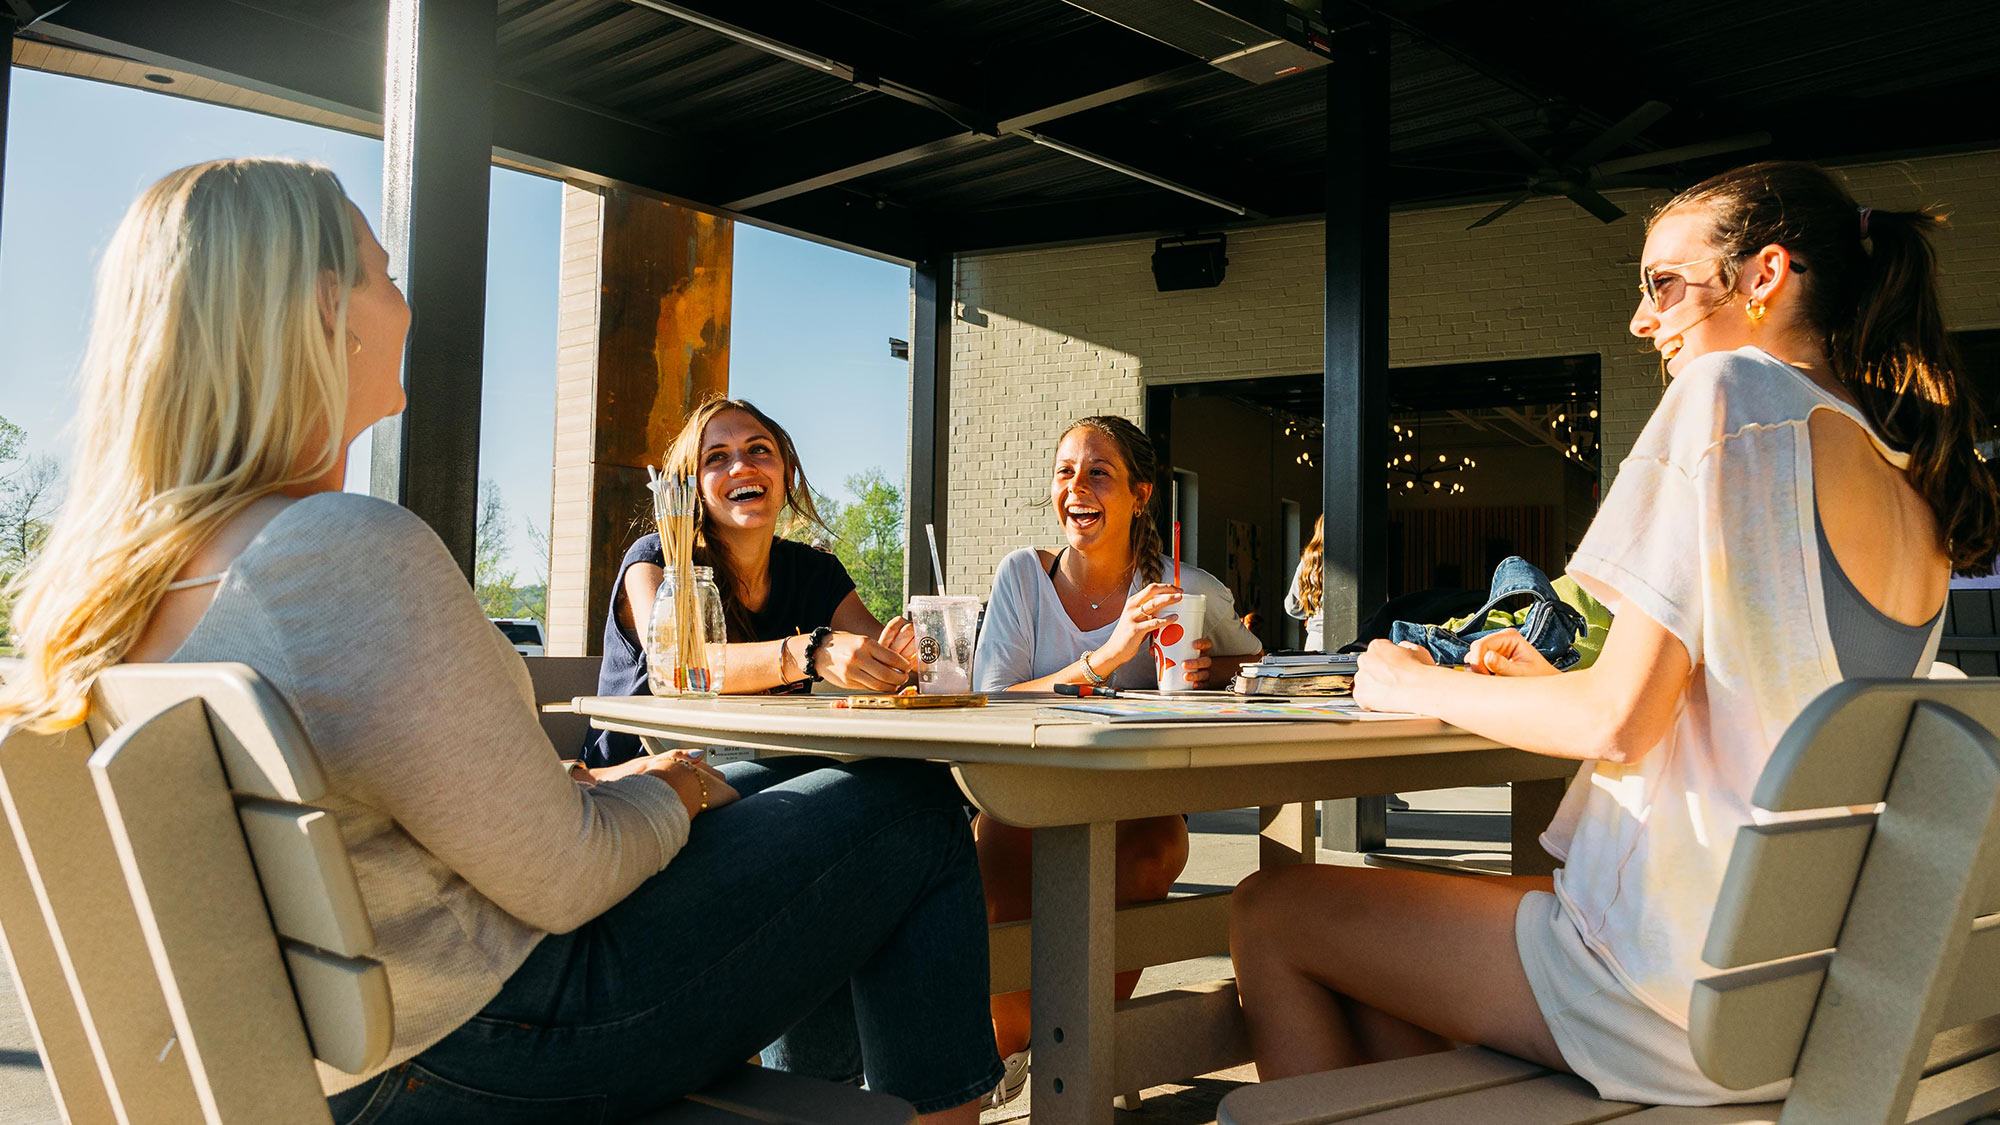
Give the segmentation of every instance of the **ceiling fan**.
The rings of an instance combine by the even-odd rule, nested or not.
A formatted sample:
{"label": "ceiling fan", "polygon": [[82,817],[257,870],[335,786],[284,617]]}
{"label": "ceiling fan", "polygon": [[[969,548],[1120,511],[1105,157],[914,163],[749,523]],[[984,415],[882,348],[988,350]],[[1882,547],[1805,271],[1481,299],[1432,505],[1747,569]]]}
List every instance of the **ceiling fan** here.
{"label": "ceiling fan", "polygon": [[1769,144],[1771,134],[1759,132],[1669,148],[1619,158],[1605,159],[1671,112],[1671,106],[1659,101],[1648,101],[1567,157],[1559,160],[1539,152],[1502,124],[1488,117],[1477,118],[1480,125],[1499,143],[1531,168],[1519,193],[1466,228],[1484,227],[1533,196],[1565,196],[1606,224],[1623,217],[1625,212],[1599,193],[1601,189],[1671,186],[1672,181],[1662,176],[1633,175],[1644,170]]}

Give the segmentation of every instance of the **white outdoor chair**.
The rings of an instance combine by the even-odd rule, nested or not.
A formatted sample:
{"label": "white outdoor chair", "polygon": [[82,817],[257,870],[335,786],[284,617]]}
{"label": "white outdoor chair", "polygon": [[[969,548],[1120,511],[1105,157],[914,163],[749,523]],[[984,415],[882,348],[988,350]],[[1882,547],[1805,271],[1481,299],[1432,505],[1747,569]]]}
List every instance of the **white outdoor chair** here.
{"label": "white outdoor chair", "polygon": [[[147,665],[116,668],[99,678],[89,727],[47,737],[13,730],[0,737],[0,786],[15,847],[0,849],[0,917],[57,1097],[70,1121],[329,1122],[313,1059],[351,1074],[385,1058],[392,1038],[393,1006],[384,969],[368,957],[375,941],[338,828],[329,814],[309,803],[325,792],[324,777],[295,719],[271,687],[241,665]],[[906,1103],[854,1089],[745,1067],[692,1098],[644,1119],[647,1125],[735,1120],[904,1124],[914,1115]]]}
{"label": "white outdoor chair", "polygon": [[1789,818],[1740,829],[1702,957],[1715,971],[1694,986],[1690,1032],[1697,1061],[1711,1078],[1730,1089],[1748,1089],[1791,1076],[1792,1091],[1783,1103],[1691,1109],[1599,1101],[1586,1083],[1494,1051],[1470,1048],[1239,1088],[1223,1099],[1218,1112],[1222,1125],[1290,1125],[1355,1120],[1412,1125],[1474,1121],[1542,1122],[1563,1125],[1615,1120],[1641,1125],[1747,1125],[1758,1122],[1965,1122],[2000,1108],[2000,811],[2000,682],[1947,680],[1852,681],[1835,686],[1808,707],[1785,734],[1753,792],[1754,804]]}

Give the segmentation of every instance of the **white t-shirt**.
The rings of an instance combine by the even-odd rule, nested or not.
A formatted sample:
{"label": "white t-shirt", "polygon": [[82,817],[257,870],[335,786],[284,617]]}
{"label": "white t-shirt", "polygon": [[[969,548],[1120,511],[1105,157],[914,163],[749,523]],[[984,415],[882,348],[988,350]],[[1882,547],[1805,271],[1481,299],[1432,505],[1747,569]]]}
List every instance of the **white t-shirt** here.
{"label": "white t-shirt", "polygon": [[1316,607],[1309,615],[1304,609],[1304,581],[1308,561],[1302,558],[1284,602],[1284,608],[1287,615],[1305,622],[1303,648],[1308,651],[1321,651],[1324,645],[1322,609]]}
{"label": "white t-shirt", "polygon": [[[1908,455],[1892,452],[1858,413],[1767,352],[1748,348],[1699,357],[1675,380],[1645,427],[1567,571],[1618,616],[1637,609],[1684,644],[1694,669],[1672,725],[1660,743],[1633,764],[1588,763],[1571,786],[1542,844],[1566,862],[1554,884],[1570,922],[1638,999],[1685,1028],[1693,981],[1707,972],[1699,956],[1739,828],[1762,817],[1749,803],[1755,784],[1780,736],[1809,702],[1842,677],[1826,624],[1816,531],[1809,417],[1831,409],[1860,422],[1890,463],[1906,468]],[[1925,675],[1937,648],[1935,632],[1915,674]]]}
{"label": "white t-shirt", "polygon": [[[1022,548],[1007,555],[997,569],[975,655],[976,691],[995,692],[1057,672],[1109,640],[1117,621],[1086,632],[1072,622],[1034,548]],[[1212,643],[1211,655],[1248,655],[1261,651],[1260,641],[1239,621],[1228,587],[1206,572],[1182,563],[1182,591],[1207,597],[1203,633]],[[1143,651],[1107,675],[1114,687],[1150,690],[1158,685],[1154,661]],[[1126,598],[1147,584],[1143,575],[1134,573]],[[1165,557],[1163,573],[1171,581],[1172,560]]]}

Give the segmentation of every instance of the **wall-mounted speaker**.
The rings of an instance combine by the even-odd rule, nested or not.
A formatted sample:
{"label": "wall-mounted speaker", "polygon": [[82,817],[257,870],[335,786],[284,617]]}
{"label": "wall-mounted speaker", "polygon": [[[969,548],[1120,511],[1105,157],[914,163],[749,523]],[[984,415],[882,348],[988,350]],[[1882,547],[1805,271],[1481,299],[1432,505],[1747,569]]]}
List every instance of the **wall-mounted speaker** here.
{"label": "wall-mounted speaker", "polygon": [[1180,238],[1165,238],[1157,240],[1151,263],[1157,289],[1161,292],[1216,287],[1222,283],[1227,265],[1226,236],[1218,234]]}

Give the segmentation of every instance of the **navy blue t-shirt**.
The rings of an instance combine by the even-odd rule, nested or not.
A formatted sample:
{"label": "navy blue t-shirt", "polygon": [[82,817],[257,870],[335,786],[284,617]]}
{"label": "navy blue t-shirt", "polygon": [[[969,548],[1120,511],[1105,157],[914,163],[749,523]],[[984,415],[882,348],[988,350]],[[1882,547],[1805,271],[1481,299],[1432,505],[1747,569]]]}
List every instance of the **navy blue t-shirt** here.
{"label": "navy blue t-shirt", "polygon": [[[749,615],[753,636],[740,636],[733,622],[730,628],[730,642],[773,641],[831,624],[831,615],[856,586],[836,555],[797,541],[774,538],[770,567],[770,592],[762,609]],[[633,564],[643,562],[665,567],[660,535],[651,532],[634,543],[622,559],[615,582],[613,608],[604,627],[603,650],[597,693],[603,696],[650,695],[645,654],[637,636],[620,624],[615,606],[622,596],[625,573]],[[593,768],[612,765],[638,757],[644,752],[637,735],[592,729],[586,739],[580,757]],[[810,688],[802,683],[778,691],[804,692]]]}

